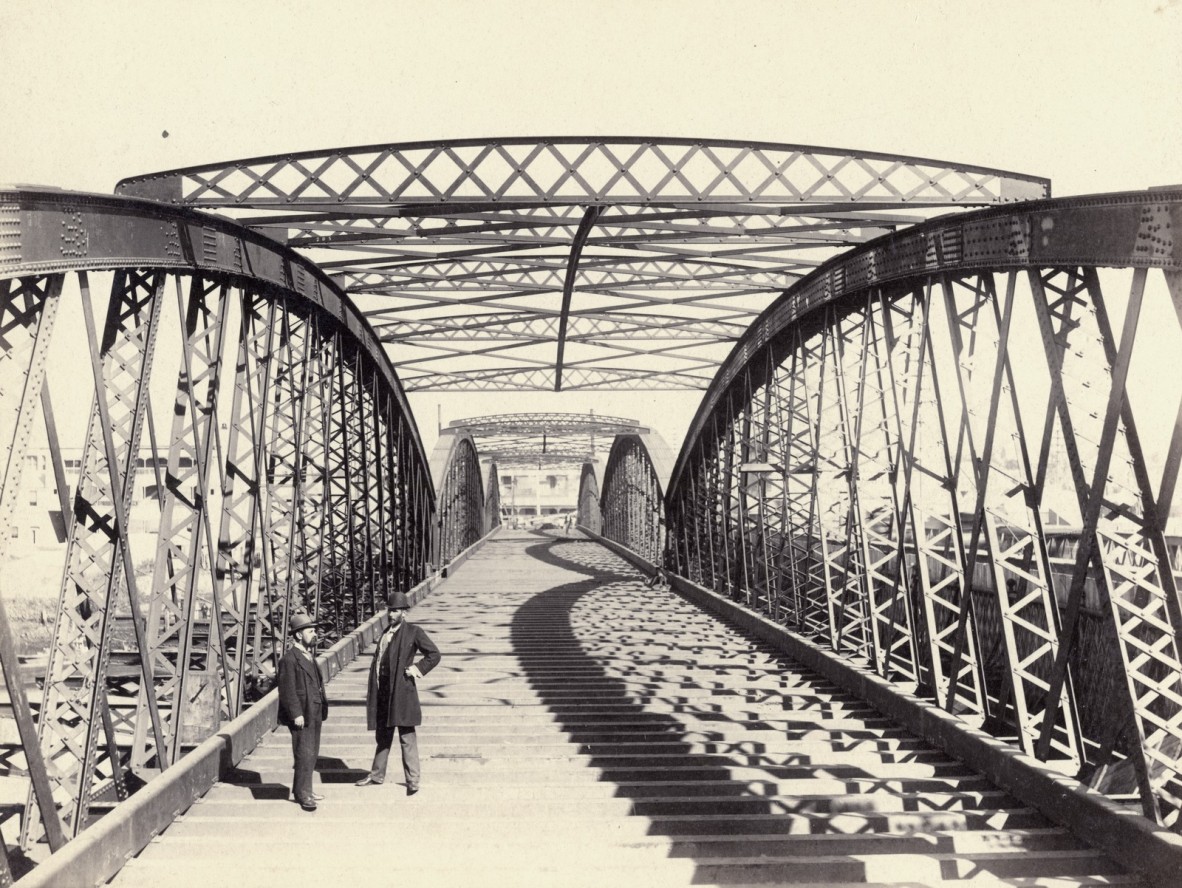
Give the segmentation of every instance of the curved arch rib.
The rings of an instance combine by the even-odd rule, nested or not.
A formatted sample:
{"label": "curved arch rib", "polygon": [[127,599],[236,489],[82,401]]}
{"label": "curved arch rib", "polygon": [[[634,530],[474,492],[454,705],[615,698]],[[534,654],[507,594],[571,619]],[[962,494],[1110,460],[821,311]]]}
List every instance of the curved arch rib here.
{"label": "curved arch rib", "polygon": [[[1024,751],[1105,776],[1114,754],[1135,775],[1146,814],[1176,828],[1182,821],[1182,613],[1174,564],[1182,540],[1165,534],[1182,444],[1182,410],[1172,429],[1161,432],[1164,468],[1147,458],[1126,386],[1141,307],[1150,299],[1179,301],[1182,246],[1174,234],[1182,220],[1182,190],[1166,190],[1043,201],[940,219],[873,242],[825,264],[766,310],[725,360],[690,427],[669,485],[671,553],[684,576],[720,591],[750,593],[763,569],[771,612],[805,631],[822,635],[842,654],[867,658],[878,673],[915,682],[945,708],[973,721],[1015,732]],[[1020,308],[1038,329],[1047,365],[1012,357]],[[1107,268],[1124,269],[1128,298],[1123,331],[1107,315],[1114,280]],[[1049,526],[1053,509],[1079,516],[1069,535]],[[1042,431],[1028,423],[1033,408]]]}

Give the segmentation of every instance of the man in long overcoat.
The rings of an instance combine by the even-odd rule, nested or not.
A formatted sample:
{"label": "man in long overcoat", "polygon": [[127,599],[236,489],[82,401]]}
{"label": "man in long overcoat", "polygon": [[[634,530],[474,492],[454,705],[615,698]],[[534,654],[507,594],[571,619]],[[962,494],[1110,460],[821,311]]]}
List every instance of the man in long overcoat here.
{"label": "man in long overcoat", "polygon": [[313,652],[316,638],[315,623],[307,614],[298,612],[292,615],[289,628],[295,638],[294,643],[280,659],[278,670],[279,707],[278,722],[290,728],[293,752],[293,797],[305,811],[315,811],[322,796],[313,791],[313,774],[320,746],[321,723],[327,715],[328,701],[319,669],[315,662]]}
{"label": "man in long overcoat", "polygon": [[[378,642],[370,668],[367,695],[367,728],[376,732],[376,750],[370,772],[356,784],[360,787],[384,783],[389,754],[396,731],[399,738],[408,797],[418,792],[420,784],[420,766],[415,727],[422,723],[422,713],[415,682],[436,666],[441,658],[440,651],[422,628],[406,621],[405,616],[410,604],[406,594],[393,592],[388,601],[390,623]],[[413,662],[417,651],[421,656],[417,662]]]}

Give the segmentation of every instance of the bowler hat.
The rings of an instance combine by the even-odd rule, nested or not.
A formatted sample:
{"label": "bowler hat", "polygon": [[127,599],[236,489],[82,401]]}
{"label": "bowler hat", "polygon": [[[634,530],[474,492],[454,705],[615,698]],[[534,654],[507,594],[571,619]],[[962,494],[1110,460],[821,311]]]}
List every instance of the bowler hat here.
{"label": "bowler hat", "polygon": [[289,631],[293,634],[303,629],[316,626],[318,623],[304,612],[297,612],[292,614],[289,625]]}
{"label": "bowler hat", "polygon": [[396,591],[391,593],[388,599],[388,608],[392,610],[401,609],[408,610],[411,606],[409,599],[404,593]]}

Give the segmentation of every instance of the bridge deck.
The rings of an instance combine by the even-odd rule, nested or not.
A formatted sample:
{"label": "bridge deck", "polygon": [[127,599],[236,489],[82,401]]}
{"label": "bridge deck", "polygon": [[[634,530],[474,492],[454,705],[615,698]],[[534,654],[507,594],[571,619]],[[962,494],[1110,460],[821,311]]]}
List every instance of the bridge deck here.
{"label": "bridge deck", "polygon": [[824,681],[666,590],[645,588],[636,570],[592,541],[505,532],[488,543],[411,614],[442,647],[443,663],[420,684],[426,720],[420,732],[424,790],[414,798],[405,797],[395,748],[387,785],[360,789],[352,783],[366,773],[373,750],[363,713],[368,656],[347,667],[329,686],[332,708],[324,733],[317,777],[326,799],[314,814],[290,802],[290,743],[281,728],[241,764],[236,781],[219,784],[115,877],[114,886],[206,886],[230,873],[240,885],[342,884],[527,885],[892,884],[1137,885],[1136,880],[1062,830]]}

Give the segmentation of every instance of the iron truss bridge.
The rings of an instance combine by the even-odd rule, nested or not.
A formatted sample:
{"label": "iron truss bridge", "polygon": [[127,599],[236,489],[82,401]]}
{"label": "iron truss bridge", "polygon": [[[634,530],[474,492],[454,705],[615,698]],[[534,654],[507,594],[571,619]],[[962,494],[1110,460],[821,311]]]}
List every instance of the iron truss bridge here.
{"label": "iron truss bridge", "polygon": [[935,160],[796,145],[684,139],[560,137],[388,144],[247,159],[126,178],[117,192],[217,212],[298,250],[327,272],[369,319],[408,391],[632,389],[705,389],[734,342],[768,303],[835,253],[949,209],[994,205],[1050,196],[1047,179]]}
{"label": "iron truss bridge", "polygon": [[[1182,818],[1182,539],[1172,528],[1182,456],[1182,381],[1173,368],[1182,345],[1182,189],[1045,200],[1045,180],[912,159],[785,146],[628,139],[555,139],[385,146],[247,161],[127,180],[116,197],[33,189],[0,190],[0,552],[50,553],[57,606],[43,664],[21,666],[11,602],[30,559],[1,562],[0,658],[30,788],[20,831],[26,849],[42,837],[58,855],[102,856],[105,880],[275,724],[269,677],[291,613],[302,608],[324,623],[333,669],[371,640],[383,597],[395,588],[417,596],[498,525],[500,491],[494,457],[591,431],[610,446],[605,462],[582,462],[579,522],[667,573],[839,656],[871,686],[938,709],[940,719],[1116,800],[1137,800],[1118,820],[1178,832]],[[428,459],[404,390],[446,388],[706,387],[705,396],[677,455],[641,424],[610,417],[479,417],[452,428]],[[29,538],[48,510],[61,545]],[[79,835],[115,823],[98,843]]]}

